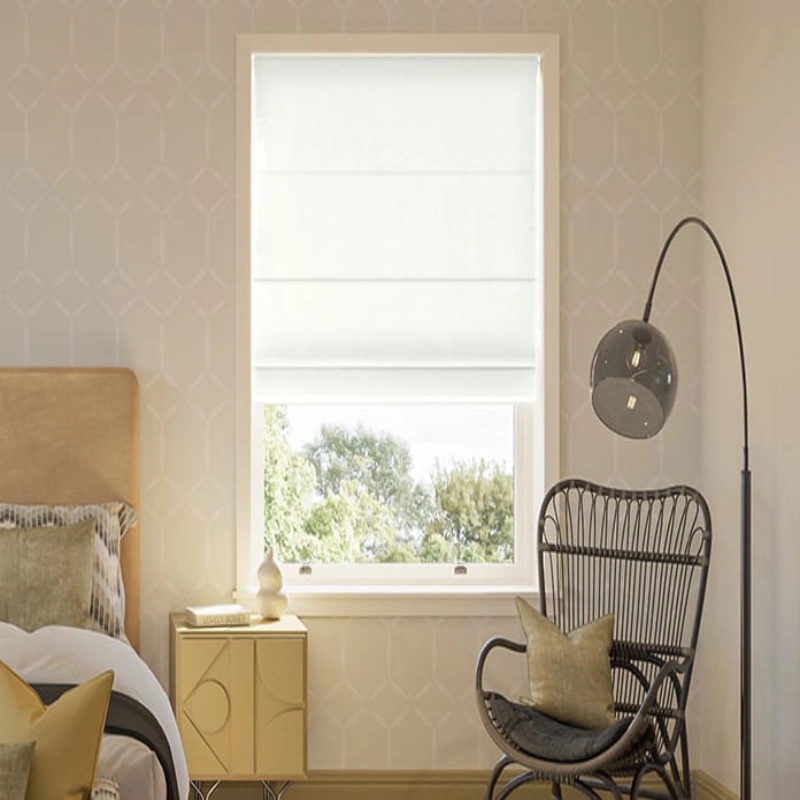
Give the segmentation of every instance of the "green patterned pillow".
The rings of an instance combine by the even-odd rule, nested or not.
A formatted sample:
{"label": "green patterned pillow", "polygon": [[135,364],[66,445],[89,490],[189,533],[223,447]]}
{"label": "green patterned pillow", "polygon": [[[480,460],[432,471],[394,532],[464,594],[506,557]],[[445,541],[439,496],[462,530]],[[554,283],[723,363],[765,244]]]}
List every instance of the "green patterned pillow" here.
{"label": "green patterned pillow", "polygon": [[35,742],[31,741],[12,744],[0,744],[0,797],[4,800],[24,800],[28,782]]}
{"label": "green patterned pillow", "polygon": [[91,794],[91,800],[120,800],[119,784],[112,779],[104,778],[97,778],[93,786]]}
{"label": "green patterned pillow", "polygon": [[605,727],[615,722],[613,688],[609,655],[612,643],[614,620],[613,615],[604,616],[566,634],[521,598],[516,598],[516,604],[527,642],[527,652],[530,688],[530,698],[523,698],[523,702],[530,705],[541,713],[568,724],[583,728],[596,729]]}
{"label": "green patterned pillow", "polygon": [[120,559],[121,542],[127,531],[137,523],[136,511],[124,502],[108,502],[104,503],[81,505],[33,505],[0,503],[0,528],[55,527],[74,524],[89,519],[96,520],[93,567],[91,608],[92,628],[118,638],[124,639],[125,598]]}

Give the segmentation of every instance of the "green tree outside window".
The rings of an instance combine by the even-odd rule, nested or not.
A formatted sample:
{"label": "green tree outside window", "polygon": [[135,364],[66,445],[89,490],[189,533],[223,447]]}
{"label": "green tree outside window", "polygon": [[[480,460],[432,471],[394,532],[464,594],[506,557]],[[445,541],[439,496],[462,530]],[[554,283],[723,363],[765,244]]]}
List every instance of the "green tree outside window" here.
{"label": "green tree outside window", "polygon": [[412,562],[451,563],[458,561],[478,563],[501,563],[514,561],[513,476],[496,462],[455,461],[445,467],[436,464],[427,482],[414,479],[412,454],[407,443],[387,433],[359,426],[353,430],[333,425],[323,425],[315,439],[296,453],[289,443],[289,418],[285,406],[264,406],[264,545],[273,545],[286,563],[389,563]]}

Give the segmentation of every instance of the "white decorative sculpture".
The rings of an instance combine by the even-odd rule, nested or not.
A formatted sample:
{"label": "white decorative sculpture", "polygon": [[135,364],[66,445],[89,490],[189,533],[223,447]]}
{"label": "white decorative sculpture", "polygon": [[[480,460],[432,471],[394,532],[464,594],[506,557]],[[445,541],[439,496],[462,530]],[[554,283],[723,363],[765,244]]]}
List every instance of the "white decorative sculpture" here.
{"label": "white decorative sculpture", "polygon": [[288,604],[288,599],[282,591],[283,581],[279,566],[275,560],[274,551],[271,546],[267,552],[264,560],[258,569],[258,577],[260,588],[257,595],[259,604],[259,611],[264,619],[279,619],[286,611]]}

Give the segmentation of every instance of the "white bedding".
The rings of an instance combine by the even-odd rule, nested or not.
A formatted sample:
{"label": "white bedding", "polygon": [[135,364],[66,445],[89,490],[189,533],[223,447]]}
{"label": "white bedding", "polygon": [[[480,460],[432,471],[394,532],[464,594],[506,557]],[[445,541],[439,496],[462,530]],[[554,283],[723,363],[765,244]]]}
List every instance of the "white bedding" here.
{"label": "white bedding", "polygon": [[[128,644],[97,632],[49,625],[30,634],[10,624],[0,622],[0,658],[27,681],[34,683],[80,683],[107,669],[115,670],[114,690],[132,697],[149,709],[159,722],[169,742],[177,777],[181,800],[188,798],[189,777],[177,727],[167,695],[145,663]],[[166,796],[166,783],[158,761],[148,748],[137,741],[124,737],[104,736],[97,776],[115,779],[120,785],[120,796],[126,800],[163,800]]]}
{"label": "white bedding", "polygon": [[122,736],[112,735],[105,735],[102,742],[97,771],[98,778],[112,777],[119,786],[120,800],[166,800],[167,794],[166,781],[159,761],[149,748],[136,740]]}

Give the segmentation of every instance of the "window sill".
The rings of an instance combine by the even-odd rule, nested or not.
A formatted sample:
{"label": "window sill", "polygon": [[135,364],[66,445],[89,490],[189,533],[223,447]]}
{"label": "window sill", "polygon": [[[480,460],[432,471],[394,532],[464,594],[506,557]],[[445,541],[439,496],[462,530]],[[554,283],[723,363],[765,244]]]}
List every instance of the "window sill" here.
{"label": "window sill", "polygon": [[[452,588],[429,586],[318,586],[286,589],[289,600],[289,610],[301,617],[516,617],[515,598],[521,595],[535,605],[537,592],[530,586],[481,586]],[[254,593],[236,591],[233,600],[256,610],[257,602]]]}

